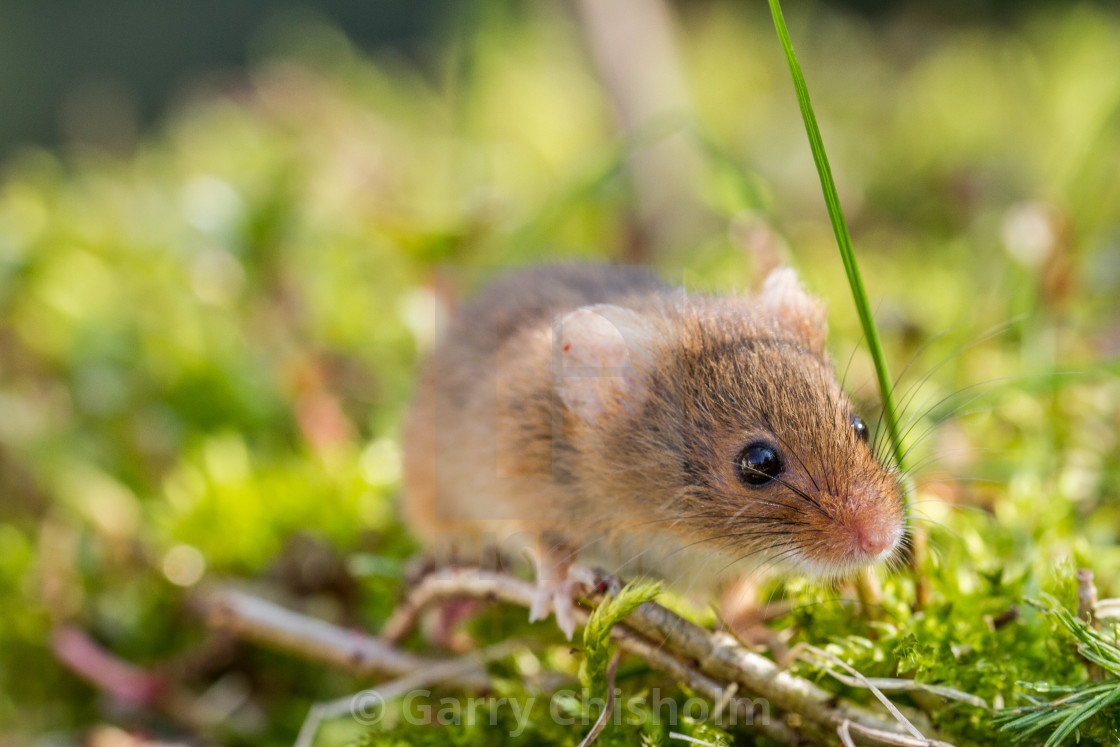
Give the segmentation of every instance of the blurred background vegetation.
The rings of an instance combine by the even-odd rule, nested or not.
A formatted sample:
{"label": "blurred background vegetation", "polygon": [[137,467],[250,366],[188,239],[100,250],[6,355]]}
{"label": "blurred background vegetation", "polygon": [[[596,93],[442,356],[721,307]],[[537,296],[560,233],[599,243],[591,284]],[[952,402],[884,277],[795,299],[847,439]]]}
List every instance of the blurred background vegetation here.
{"label": "blurred background vegetation", "polygon": [[[628,47],[618,27],[597,42],[594,20],[565,3],[333,2],[282,9],[263,1],[232,4],[38,3],[0,6],[0,476],[0,744],[123,744],[122,731],[246,744],[290,744],[310,704],[360,689],[369,683],[210,635],[191,610],[190,590],[215,577],[247,578],[305,612],[375,631],[397,598],[403,563],[416,549],[397,518],[399,422],[418,362],[463,286],[435,283],[440,267],[486,268],[576,256],[653,261],[697,288],[742,289],[773,255],[793,263],[830,304],[834,352],[858,401],[874,413],[874,387],[786,70],[764,3],[706,1],[669,6],[669,36]],[[845,608],[808,607],[787,624],[873,668],[948,677],[938,666],[966,667],[950,644],[976,635],[963,687],[1013,703],[1017,680],[1084,678],[1062,645],[1040,643],[1052,628],[1028,611],[1014,641],[981,640],[980,617],[1057,583],[1063,568],[1093,567],[1104,595],[1120,595],[1120,366],[1120,16],[1112,3],[894,4],[791,4],[787,11],[891,361],[907,386],[934,371],[908,409],[918,420],[919,514],[933,520],[933,609],[957,628],[897,609],[891,649],[860,649]],[[93,649],[142,666],[142,692],[91,685],[74,664]],[[951,713],[943,725],[964,740],[993,738],[980,717]],[[637,68],[611,58],[615,48],[636,49]],[[971,415],[933,427],[956,404]],[[901,580],[887,595],[913,593]]]}

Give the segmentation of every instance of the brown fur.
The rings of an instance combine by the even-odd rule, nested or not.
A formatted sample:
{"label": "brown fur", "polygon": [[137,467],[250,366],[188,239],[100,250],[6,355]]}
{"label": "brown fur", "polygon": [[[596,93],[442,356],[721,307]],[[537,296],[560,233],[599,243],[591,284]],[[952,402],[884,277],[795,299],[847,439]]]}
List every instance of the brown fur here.
{"label": "brown fur", "polygon": [[[856,536],[869,533],[900,538],[904,512],[895,475],[880,464],[850,426],[851,406],[838,384],[825,350],[824,307],[801,292],[792,273],[755,297],[690,297],[640,272],[604,266],[569,266],[528,269],[498,281],[464,308],[426,368],[405,432],[405,509],[410,522],[436,550],[470,557],[486,546],[538,555],[542,532],[550,544],[569,544],[614,572],[652,569],[667,576],[713,575],[731,565],[757,568],[771,563],[832,575],[882,558],[861,551]],[[631,350],[632,373],[596,381],[605,403],[602,416],[577,416],[558,394],[558,352],[553,333],[559,315],[602,302],[634,311],[646,331],[641,350]],[[743,485],[734,464],[743,447],[758,438],[779,446],[785,468],[779,480],[760,487]]]}

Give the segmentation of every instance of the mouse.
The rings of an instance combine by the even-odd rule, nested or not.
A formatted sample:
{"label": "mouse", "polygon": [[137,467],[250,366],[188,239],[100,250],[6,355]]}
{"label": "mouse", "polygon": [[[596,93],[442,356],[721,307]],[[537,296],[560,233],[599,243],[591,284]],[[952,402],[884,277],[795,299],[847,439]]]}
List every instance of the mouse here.
{"label": "mouse", "polygon": [[455,563],[479,564],[487,557],[527,557],[538,582],[530,619],[554,617],[569,640],[575,628],[572,605],[585,569],[595,567],[622,578],[650,575],[701,593],[746,573],[784,572],[834,579],[895,557],[904,540],[905,510],[899,471],[875,456],[868,427],[842,389],[827,349],[826,304],[806,291],[793,268],[782,266],[769,273],[757,292],[720,295],[691,292],[663,281],[650,269],[614,265],[572,264],[522,268],[502,275],[461,306],[423,368],[403,433],[403,505],[406,520],[431,553]]}

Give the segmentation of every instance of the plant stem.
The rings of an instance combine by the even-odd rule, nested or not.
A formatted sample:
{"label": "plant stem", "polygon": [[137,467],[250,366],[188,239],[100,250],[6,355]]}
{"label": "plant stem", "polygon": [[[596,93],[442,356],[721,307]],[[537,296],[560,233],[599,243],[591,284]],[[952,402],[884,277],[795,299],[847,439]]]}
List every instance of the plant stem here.
{"label": "plant stem", "polygon": [[850,286],[863,332],[867,340],[874,363],[884,411],[884,420],[890,436],[895,463],[899,470],[904,470],[903,452],[892,395],[892,389],[881,343],[873,318],[837,193],[830,166],[810,100],[805,80],[795,54],[778,0],[769,0],[773,20],[789,67],[832,226]]}

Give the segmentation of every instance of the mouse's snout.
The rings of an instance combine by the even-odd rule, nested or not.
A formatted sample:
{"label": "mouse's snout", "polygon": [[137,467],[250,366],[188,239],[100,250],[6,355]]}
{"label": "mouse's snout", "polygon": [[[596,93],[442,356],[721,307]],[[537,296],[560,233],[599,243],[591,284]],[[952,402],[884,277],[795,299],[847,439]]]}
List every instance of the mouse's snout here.
{"label": "mouse's snout", "polygon": [[856,508],[840,521],[843,542],[848,546],[843,554],[860,562],[874,562],[886,557],[895,550],[903,535],[903,524],[901,511],[897,511],[893,505],[888,509],[875,505],[864,505]]}
{"label": "mouse's snout", "polygon": [[848,528],[851,536],[851,542],[856,553],[873,557],[877,557],[893,550],[901,537],[902,529],[900,524],[886,522],[876,517],[856,516]]}

